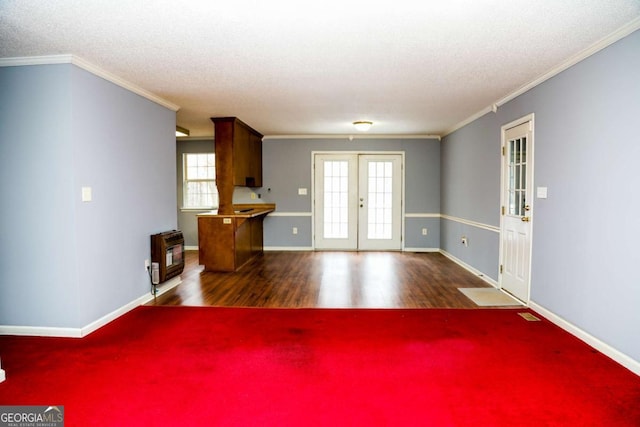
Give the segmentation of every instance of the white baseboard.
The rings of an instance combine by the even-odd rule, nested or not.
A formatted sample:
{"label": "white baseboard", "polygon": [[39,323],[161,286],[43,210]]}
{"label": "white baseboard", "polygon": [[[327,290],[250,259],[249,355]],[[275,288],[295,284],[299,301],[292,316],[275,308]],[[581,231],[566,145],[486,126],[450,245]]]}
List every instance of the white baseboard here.
{"label": "white baseboard", "polygon": [[82,337],[82,329],[80,328],[45,327],[31,326],[20,326],[0,325],[0,335],[30,336],[51,337],[57,337],[80,338]]}
{"label": "white baseboard", "polygon": [[529,301],[529,306],[532,310],[544,317],[569,333],[575,336],[597,350],[609,357],[635,374],[640,376],[640,362],[614,348],[559,316],[533,301]]}
{"label": "white baseboard", "polygon": [[[263,251],[312,251],[315,249],[311,246],[307,247],[297,246],[289,247],[269,246],[265,246]],[[440,248],[404,248],[402,252],[440,252]]]}
{"label": "white baseboard", "polygon": [[499,285],[498,282],[486,275],[482,272],[469,265],[457,258],[451,254],[441,249],[438,251],[454,262],[472,273],[491,285],[497,289]]}
{"label": "white baseboard", "polygon": [[262,249],[265,251],[314,251],[313,247],[304,247],[300,246],[286,247],[270,246],[266,246]]}
{"label": "white baseboard", "polygon": [[[640,362],[623,353],[607,344],[540,305],[533,301],[529,301],[528,307],[545,318],[576,337],[595,349],[599,351],[637,375],[640,375]],[[488,277],[478,270],[465,263],[444,250],[439,250],[443,255],[484,280],[498,289],[498,283],[494,280]]]}
{"label": "white baseboard", "polygon": [[[282,246],[283,247],[277,246],[267,246],[263,247],[264,252],[265,251],[314,251],[313,247],[309,247],[295,246],[290,247]],[[185,250],[199,250],[199,246],[185,246]]]}
{"label": "white baseboard", "polygon": [[[81,338],[88,335],[126,313],[137,307],[153,300],[154,296],[149,293],[134,300],[81,328],[40,327],[35,326],[12,326],[0,325],[0,335],[35,336]],[[160,295],[179,285],[182,279],[178,276],[169,280],[158,286],[156,296]]]}
{"label": "white baseboard", "polygon": [[[154,296],[147,292],[146,294],[95,321],[81,329],[81,337],[86,336],[103,326],[135,308],[153,300]],[[179,285],[182,281],[179,275],[163,283],[156,287],[156,297]]]}

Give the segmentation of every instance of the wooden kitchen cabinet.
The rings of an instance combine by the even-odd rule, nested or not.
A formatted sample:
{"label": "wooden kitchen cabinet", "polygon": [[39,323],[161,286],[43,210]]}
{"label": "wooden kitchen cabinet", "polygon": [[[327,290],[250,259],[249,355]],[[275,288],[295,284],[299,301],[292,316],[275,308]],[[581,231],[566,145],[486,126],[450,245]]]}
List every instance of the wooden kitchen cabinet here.
{"label": "wooden kitchen cabinet", "polygon": [[227,117],[225,118],[212,118],[215,128],[215,139],[216,167],[218,167],[218,159],[232,165],[233,186],[262,187],[262,141],[263,135],[235,117]]}
{"label": "wooden kitchen cabinet", "polygon": [[199,214],[198,219],[199,264],[204,266],[206,271],[231,272],[236,271],[255,256],[263,253],[263,221],[266,215],[275,209],[275,205],[236,205],[237,213],[230,215],[224,215],[215,213]]}
{"label": "wooden kitchen cabinet", "polygon": [[249,172],[248,176],[254,176],[254,181],[253,185],[248,185],[251,187],[262,187],[263,184],[262,179],[262,135],[254,132],[250,132],[248,140],[248,154]]}
{"label": "wooden kitchen cabinet", "polygon": [[219,206],[218,210],[220,214],[233,214],[233,194],[235,186],[262,187],[262,139],[263,135],[256,131],[236,117],[226,117],[224,118],[211,118],[214,124],[215,139],[216,181],[219,198]]}

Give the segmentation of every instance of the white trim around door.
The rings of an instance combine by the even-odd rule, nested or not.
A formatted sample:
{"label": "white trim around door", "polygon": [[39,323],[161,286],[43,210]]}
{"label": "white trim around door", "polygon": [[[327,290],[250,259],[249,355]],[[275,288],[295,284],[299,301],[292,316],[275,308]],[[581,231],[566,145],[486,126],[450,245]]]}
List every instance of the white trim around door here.
{"label": "white trim around door", "polygon": [[507,124],[501,127],[501,145],[502,149],[501,174],[500,258],[499,283],[501,288],[527,304],[530,298],[532,246],[532,234],[534,214],[533,186],[534,166],[534,114],[530,114],[522,118]]}
{"label": "white trim around door", "polygon": [[313,213],[312,228],[314,249],[323,250],[402,250],[404,229],[404,152],[364,152],[338,151],[336,152],[312,152],[312,189]]}

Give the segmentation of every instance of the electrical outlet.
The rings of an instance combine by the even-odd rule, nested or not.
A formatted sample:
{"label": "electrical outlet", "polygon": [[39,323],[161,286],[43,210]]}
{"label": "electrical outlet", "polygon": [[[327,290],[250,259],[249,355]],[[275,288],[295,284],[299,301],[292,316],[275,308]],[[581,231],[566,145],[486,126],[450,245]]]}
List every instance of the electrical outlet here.
{"label": "electrical outlet", "polygon": [[298,230],[297,227],[293,227],[292,230],[292,234],[296,235],[298,234]]}
{"label": "electrical outlet", "polygon": [[151,264],[150,265],[150,261],[149,259],[145,259],[144,263],[145,267],[145,270],[148,270],[149,269]]}
{"label": "electrical outlet", "polygon": [[251,199],[255,200],[257,198],[257,194],[253,192],[252,191],[250,198],[251,196]]}
{"label": "electrical outlet", "polygon": [[422,234],[423,236],[427,236],[428,232],[428,229],[426,228],[422,228]]}

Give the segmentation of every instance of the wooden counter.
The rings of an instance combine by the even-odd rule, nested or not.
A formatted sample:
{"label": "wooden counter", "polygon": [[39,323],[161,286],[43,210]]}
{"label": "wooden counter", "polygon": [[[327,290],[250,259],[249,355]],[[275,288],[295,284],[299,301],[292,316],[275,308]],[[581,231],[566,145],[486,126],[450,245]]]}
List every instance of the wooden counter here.
{"label": "wooden counter", "polygon": [[234,214],[219,214],[215,211],[198,215],[199,263],[204,266],[205,271],[216,271],[231,272],[239,269],[256,255],[263,254],[263,221],[266,215],[275,210],[275,204],[255,204],[253,205],[234,205]]}

